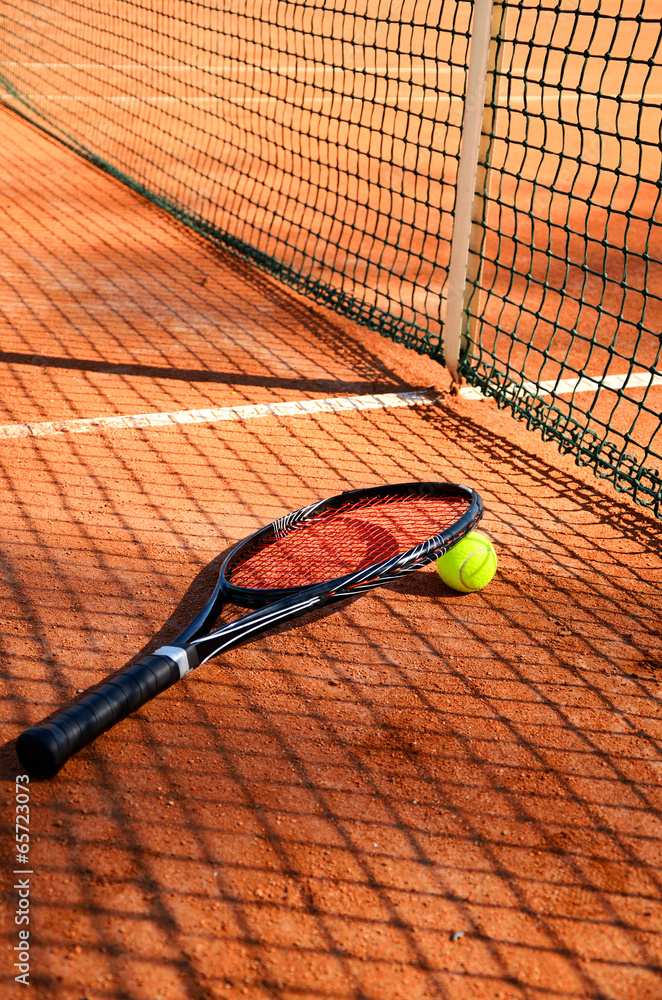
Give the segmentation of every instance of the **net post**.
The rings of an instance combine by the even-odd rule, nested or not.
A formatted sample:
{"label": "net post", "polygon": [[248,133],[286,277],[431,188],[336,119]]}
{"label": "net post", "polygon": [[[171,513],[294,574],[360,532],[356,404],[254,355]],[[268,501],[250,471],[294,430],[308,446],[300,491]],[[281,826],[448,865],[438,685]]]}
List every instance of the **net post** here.
{"label": "net post", "polygon": [[463,328],[466,316],[465,302],[471,233],[484,108],[494,0],[475,0],[462,129],[462,135],[456,187],[456,200],[447,287],[447,303],[444,323],[443,344],[445,363],[454,383],[459,384],[459,363]]}
{"label": "net post", "polygon": [[465,287],[464,311],[461,332],[459,356],[460,360],[465,359],[470,343],[477,344],[476,330],[483,313],[481,306],[481,292],[483,304],[487,301],[487,291],[481,286],[485,259],[484,247],[487,235],[487,213],[489,205],[493,204],[495,192],[500,180],[501,173],[494,163],[496,150],[495,144],[507,134],[508,120],[508,86],[501,71],[505,56],[505,41],[508,37],[507,23],[513,12],[508,0],[494,0],[492,16],[492,34],[488,57],[484,110],[476,176],[474,201]]}

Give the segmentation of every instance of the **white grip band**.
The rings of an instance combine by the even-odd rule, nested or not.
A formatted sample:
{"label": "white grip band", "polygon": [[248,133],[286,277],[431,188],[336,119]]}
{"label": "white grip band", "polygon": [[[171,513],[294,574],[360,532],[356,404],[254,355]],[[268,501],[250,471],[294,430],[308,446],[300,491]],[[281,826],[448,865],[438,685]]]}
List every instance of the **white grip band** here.
{"label": "white grip band", "polygon": [[164,646],[156,649],[153,655],[160,655],[168,657],[176,662],[180,672],[180,679],[194,667],[190,663],[186,648],[175,646]]}

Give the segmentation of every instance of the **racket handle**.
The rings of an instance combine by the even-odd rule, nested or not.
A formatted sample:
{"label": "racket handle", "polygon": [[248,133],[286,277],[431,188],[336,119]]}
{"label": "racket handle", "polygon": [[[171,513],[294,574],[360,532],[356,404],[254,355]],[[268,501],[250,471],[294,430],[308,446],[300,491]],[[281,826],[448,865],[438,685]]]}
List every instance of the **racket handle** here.
{"label": "racket handle", "polygon": [[159,655],[161,651],[146,657],[86,696],[83,700],[49,720],[26,730],[18,737],[16,748],[21,765],[35,778],[46,778],[54,776],[69,758],[118,722],[176,682],[193,664],[185,668],[181,665],[186,658],[186,650],[167,647],[171,655]]}

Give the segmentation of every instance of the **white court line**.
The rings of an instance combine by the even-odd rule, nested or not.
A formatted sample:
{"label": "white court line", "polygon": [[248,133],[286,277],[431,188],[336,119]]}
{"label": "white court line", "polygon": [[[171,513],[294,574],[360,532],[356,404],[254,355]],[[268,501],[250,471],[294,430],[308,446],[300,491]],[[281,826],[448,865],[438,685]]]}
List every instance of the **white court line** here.
{"label": "white court line", "polygon": [[417,75],[424,74],[431,78],[450,75],[453,68],[448,64],[434,64],[428,59],[424,65],[405,65],[399,63],[391,67],[387,65],[362,65],[346,66],[329,62],[322,62],[303,58],[298,62],[283,64],[260,64],[246,63],[238,61],[212,65],[181,63],[151,65],[140,63],[130,63],[114,64],[96,63],[0,62],[0,68],[101,70],[179,73],[202,72],[225,76],[234,71],[245,73],[252,71],[292,74],[313,70],[327,74],[382,75],[391,78],[401,75]]}
{"label": "white court line", "polygon": [[[35,102],[42,100],[60,104],[73,103],[90,105],[106,103],[125,106],[166,104],[197,105],[220,103],[241,107],[267,103],[275,99],[283,101],[287,98],[271,93],[261,93],[253,96],[205,95],[198,96],[186,95],[181,96],[165,95],[150,96],[118,95],[109,97],[104,95],[74,95],[34,93],[23,95],[24,99]],[[311,105],[324,106],[337,103],[338,99],[363,102],[363,98],[348,91],[330,91],[328,87],[323,95],[311,94],[299,102],[299,106],[309,109]],[[462,99],[461,95],[439,94],[435,92],[424,95],[422,100],[416,99],[416,104],[428,104],[433,103],[438,106],[444,106],[453,102],[459,103]],[[403,111],[409,109],[409,104],[399,106],[385,101],[381,106],[395,110]]]}
{"label": "white court line", "polygon": [[[644,388],[649,386],[662,385],[662,374],[655,374],[648,372],[641,372],[632,374],[608,375],[601,378],[585,376],[578,378],[555,379],[536,383],[528,381],[524,381],[521,386],[513,386],[507,391],[515,397],[520,389],[532,395],[542,397],[554,394],[558,395],[571,394],[578,392],[591,392],[595,393],[602,389],[618,390],[628,388]],[[460,396],[473,399],[484,398],[482,393],[477,387],[467,386],[460,389]]]}
{"label": "white court line", "polygon": [[[93,101],[113,103],[200,103],[216,101],[225,101],[231,103],[253,103],[273,100],[274,95],[270,93],[262,93],[248,98],[232,97],[222,93],[197,96],[186,95],[178,96],[173,95],[139,96],[129,94],[110,96],[98,94],[64,94],[36,92],[24,95],[27,100],[47,100],[61,102],[89,103]],[[507,104],[497,104],[498,107],[514,110],[532,109],[532,103],[558,105],[560,99],[555,95],[541,99],[534,97],[525,102],[517,98]],[[423,97],[424,102],[436,102],[440,104],[452,101],[464,101],[464,96],[461,92],[440,94],[436,92]],[[385,78],[404,86],[409,85],[424,90],[434,89],[436,85],[432,83],[420,83],[406,79],[400,80],[395,76]],[[662,100],[662,94],[652,96],[643,102],[639,96],[632,96],[630,100],[645,107],[658,107]],[[363,97],[352,92],[336,90],[324,100],[350,97],[354,99],[364,101]],[[330,80],[314,83],[319,89],[328,90],[334,82]],[[621,95],[619,100],[627,101],[627,95]],[[372,103],[388,105],[387,100]],[[415,98],[420,104],[420,97]],[[298,79],[293,76],[287,79]]]}
{"label": "white court line", "polygon": [[92,433],[105,430],[123,430],[150,427],[174,426],[229,421],[241,421],[268,416],[285,417],[300,417],[329,412],[338,413],[433,404],[436,397],[425,391],[412,391],[408,392],[320,399],[310,399],[270,404],[255,404],[242,406],[132,415],[69,420],[49,422],[0,425],[0,439],[51,436],[67,433]]}

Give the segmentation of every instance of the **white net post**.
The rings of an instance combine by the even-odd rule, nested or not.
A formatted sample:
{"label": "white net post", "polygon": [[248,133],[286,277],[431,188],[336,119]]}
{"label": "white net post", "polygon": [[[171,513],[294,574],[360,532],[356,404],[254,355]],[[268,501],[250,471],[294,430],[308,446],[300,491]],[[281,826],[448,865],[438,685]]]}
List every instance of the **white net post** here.
{"label": "white net post", "polygon": [[479,156],[492,25],[494,0],[475,0],[462,129],[462,136],[457,179],[453,232],[447,286],[447,302],[443,338],[443,346],[446,366],[454,383],[459,384],[459,363],[463,330],[466,320],[465,298],[467,289],[467,274],[478,161]]}

